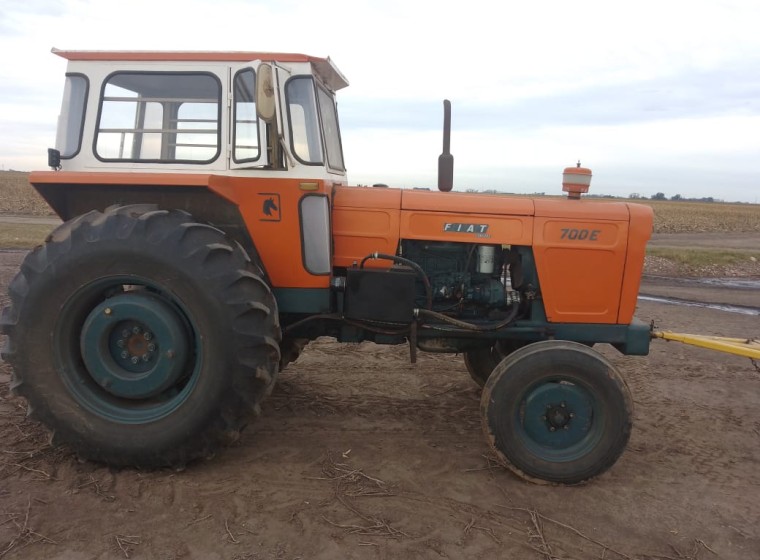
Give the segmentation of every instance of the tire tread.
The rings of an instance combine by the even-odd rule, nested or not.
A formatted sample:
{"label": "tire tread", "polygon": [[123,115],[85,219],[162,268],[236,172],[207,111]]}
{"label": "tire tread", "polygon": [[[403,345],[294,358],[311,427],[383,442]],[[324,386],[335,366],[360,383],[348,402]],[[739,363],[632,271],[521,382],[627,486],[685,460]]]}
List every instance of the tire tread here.
{"label": "tire tread", "polygon": [[[152,468],[166,466],[181,467],[196,458],[208,456],[221,444],[237,437],[250,418],[260,412],[260,402],[270,393],[278,372],[280,331],[276,302],[270,288],[256,272],[262,270],[260,263],[253,263],[242,248],[218,228],[195,222],[188,213],[180,210],[160,210],[153,204],[137,204],[126,206],[111,206],[103,212],[93,211],[62,224],[51,233],[44,244],[29,253],[9,288],[11,304],[2,311],[1,331],[9,336],[3,355],[14,368],[13,391],[26,397],[33,415],[48,426],[60,441],[65,441],[81,456],[114,465]],[[121,451],[93,446],[51,411],[44,398],[28,388],[23,362],[12,349],[18,333],[16,327],[21,322],[29,322],[38,305],[29,296],[31,286],[51,274],[57,263],[68,258],[73,246],[125,239],[158,245],[172,240],[176,245],[177,259],[193,270],[202,270],[203,282],[218,292],[216,297],[229,317],[234,347],[246,350],[233,352],[234,366],[231,373],[230,390],[224,392],[216,408],[216,413],[205,428],[170,449],[158,450],[147,448],[141,456],[126,456]]]}

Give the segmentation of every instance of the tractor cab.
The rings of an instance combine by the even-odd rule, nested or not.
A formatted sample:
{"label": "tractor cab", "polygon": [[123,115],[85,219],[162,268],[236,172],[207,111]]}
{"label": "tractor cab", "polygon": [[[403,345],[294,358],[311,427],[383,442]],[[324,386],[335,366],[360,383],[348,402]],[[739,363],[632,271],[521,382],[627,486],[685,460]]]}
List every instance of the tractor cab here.
{"label": "tractor cab", "polygon": [[298,54],[243,52],[224,53],[63,51],[54,49],[54,53],[69,60],[55,150],[50,151],[50,166],[67,171],[134,171],[138,169],[153,173],[223,173],[235,170],[254,176],[269,175],[287,176],[345,182],[345,172],[334,92],[349,84],[331,60]]}

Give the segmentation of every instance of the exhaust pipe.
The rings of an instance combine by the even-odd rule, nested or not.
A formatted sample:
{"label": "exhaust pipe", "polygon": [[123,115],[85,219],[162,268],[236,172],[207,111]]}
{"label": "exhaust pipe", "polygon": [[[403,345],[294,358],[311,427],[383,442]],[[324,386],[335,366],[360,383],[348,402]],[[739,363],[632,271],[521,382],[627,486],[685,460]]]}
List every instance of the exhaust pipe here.
{"label": "exhaust pipe", "polygon": [[440,191],[447,192],[451,191],[453,187],[453,157],[450,151],[451,106],[450,100],[444,100],[443,152],[438,159],[438,187]]}

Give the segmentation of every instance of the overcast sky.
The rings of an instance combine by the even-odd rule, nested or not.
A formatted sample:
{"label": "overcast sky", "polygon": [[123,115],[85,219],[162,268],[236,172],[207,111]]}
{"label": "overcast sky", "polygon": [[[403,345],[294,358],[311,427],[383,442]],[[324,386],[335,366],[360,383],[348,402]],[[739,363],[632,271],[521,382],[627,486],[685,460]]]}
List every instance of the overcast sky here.
{"label": "overcast sky", "polygon": [[318,0],[149,0],[0,0],[0,167],[32,171],[46,166],[46,147],[53,146],[66,61],[50,53],[50,49],[235,50],[300,52],[331,57],[352,84],[337,95],[350,183],[387,183],[393,186],[436,186],[437,155],[441,152],[442,99],[452,100],[452,152],[455,157],[455,189],[479,188],[518,192],[560,193],[561,171],[579,159],[595,173],[590,192],[620,195],[656,193],[760,202],[760,4],[757,0],[515,1]]}

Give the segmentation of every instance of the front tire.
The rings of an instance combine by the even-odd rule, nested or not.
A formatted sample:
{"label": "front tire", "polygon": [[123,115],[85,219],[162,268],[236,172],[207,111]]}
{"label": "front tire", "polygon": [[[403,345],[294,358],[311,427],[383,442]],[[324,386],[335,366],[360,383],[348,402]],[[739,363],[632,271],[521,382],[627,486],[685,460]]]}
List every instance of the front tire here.
{"label": "front tire", "polygon": [[234,440],[272,387],[279,368],[279,327],[276,303],[270,290],[242,248],[216,228],[195,222],[187,213],[142,205],[110,208],[103,213],[94,211],[64,224],[51,234],[45,244],[30,252],[9,288],[12,306],[3,310],[2,325],[9,342],[3,357],[13,365],[15,392],[25,397],[33,414],[53,431],[56,441],[68,443],[80,456],[113,465],[145,467],[182,466],[189,461],[213,453],[220,445]]}
{"label": "front tire", "polygon": [[464,352],[464,361],[466,368],[472,379],[478,386],[483,387],[498,364],[506,357],[514,351],[527,344],[523,341],[509,340],[500,340],[489,346],[480,346],[472,348]]}
{"label": "front tire", "polygon": [[585,345],[566,341],[543,341],[525,347],[513,353],[499,364],[484,387],[481,400],[481,413],[484,431],[490,445],[505,466],[529,481],[577,484],[603,473],[615,463],[625,449],[631,432],[633,401],[625,381],[609,361]]}

